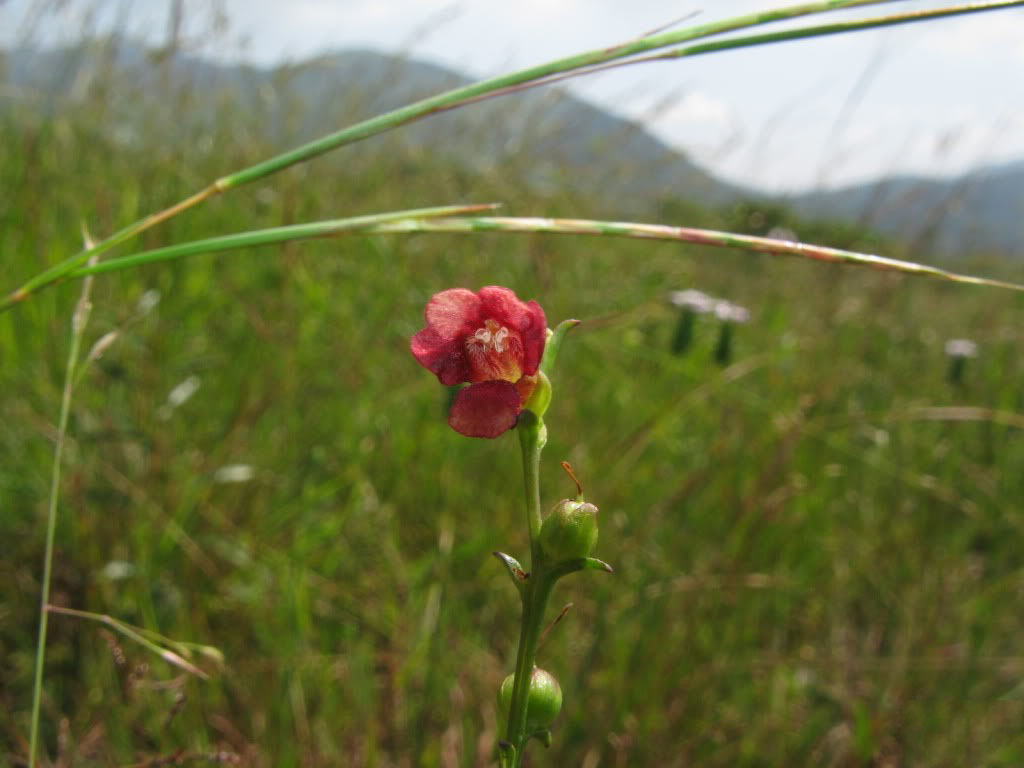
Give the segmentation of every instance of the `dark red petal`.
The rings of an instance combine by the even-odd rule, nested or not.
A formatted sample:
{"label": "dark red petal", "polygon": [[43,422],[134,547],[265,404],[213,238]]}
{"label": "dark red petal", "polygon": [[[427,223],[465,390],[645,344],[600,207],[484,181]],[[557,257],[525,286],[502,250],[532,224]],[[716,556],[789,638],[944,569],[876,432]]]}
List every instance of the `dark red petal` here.
{"label": "dark red petal", "polygon": [[473,292],[463,288],[456,288],[443,291],[433,296],[428,303],[425,310],[425,318],[429,327],[442,337],[452,339],[473,332],[480,324],[481,299]]}
{"label": "dark red petal", "polygon": [[524,349],[523,376],[531,376],[535,374],[542,359],[547,337],[547,323],[544,311],[536,301],[530,301],[527,305],[529,323],[526,328],[520,332]]}
{"label": "dark red petal", "polygon": [[442,384],[450,386],[469,380],[471,371],[461,338],[452,340],[441,336],[432,328],[427,328],[420,331],[412,337],[410,344],[411,352],[420,364],[437,375]]}
{"label": "dark red petal", "polygon": [[522,331],[521,327],[527,316],[527,305],[519,299],[512,290],[501,286],[486,286],[479,291],[479,296],[481,303],[481,317],[485,319],[490,318],[495,320],[501,325],[518,332]]}
{"label": "dark red petal", "polygon": [[522,408],[522,401],[512,382],[492,380],[474,384],[459,391],[452,406],[449,421],[449,425],[458,432],[468,437],[495,438],[513,427]]}

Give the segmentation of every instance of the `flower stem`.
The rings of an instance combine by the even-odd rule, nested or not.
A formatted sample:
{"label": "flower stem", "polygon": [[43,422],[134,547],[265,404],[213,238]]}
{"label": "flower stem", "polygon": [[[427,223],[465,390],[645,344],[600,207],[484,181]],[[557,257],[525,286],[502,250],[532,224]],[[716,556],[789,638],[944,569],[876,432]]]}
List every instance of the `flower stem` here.
{"label": "flower stem", "polygon": [[546,441],[546,430],[542,421],[529,411],[524,411],[517,426],[523,458],[525,500],[531,547],[530,578],[521,594],[523,607],[519,646],[517,653],[513,691],[510,707],[506,740],[515,750],[510,762],[502,761],[509,768],[521,767],[528,736],[527,730],[527,710],[528,692],[546,606],[555,578],[546,572],[539,544],[539,534],[541,523],[539,471],[541,453]]}
{"label": "flower stem", "polygon": [[525,409],[520,417],[516,428],[519,435],[523,464],[525,497],[528,527],[531,547],[532,567],[536,569],[540,557],[539,542],[539,534],[542,521],[539,480],[540,457],[547,438],[546,428],[542,420],[531,411]]}

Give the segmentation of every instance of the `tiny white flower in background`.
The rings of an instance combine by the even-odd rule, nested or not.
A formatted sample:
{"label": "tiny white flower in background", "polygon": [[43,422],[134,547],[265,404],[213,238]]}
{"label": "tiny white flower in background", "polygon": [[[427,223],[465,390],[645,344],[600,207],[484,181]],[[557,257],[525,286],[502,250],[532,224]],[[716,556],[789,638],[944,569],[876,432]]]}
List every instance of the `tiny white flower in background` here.
{"label": "tiny white flower in background", "polygon": [[696,313],[701,314],[712,311],[715,305],[716,300],[701,291],[690,289],[681,291],[674,291],[670,293],[669,298],[670,303],[677,307],[688,309]]}
{"label": "tiny white flower in background", "polygon": [[118,331],[111,331],[106,334],[96,341],[90,351],[88,356],[90,360],[99,360],[105,352],[111,347],[118,337]]}
{"label": "tiny white flower in background", "polygon": [[174,387],[168,395],[167,404],[173,408],[179,407],[189,400],[198,390],[200,386],[200,378],[194,375],[191,375]]}
{"label": "tiny white flower in background", "polygon": [[137,304],[136,311],[139,316],[146,316],[158,305],[161,299],[161,294],[158,290],[152,289],[144,292],[139,299]]}
{"label": "tiny white flower in background", "polygon": [[107,563],[103,568],[101,572],[102,577],[111,581],[117,581],[127,579],[134,575],[135,571],[134,565],[130,562],[118,560],[114,560]]}
{"label": "tiny white flower in background", "polygon": [[945,354],[950,357],[969,358],[975,358],[978,353],[978,346],[976,342],[966,339],[949,339],[945,345]]}
{"label": "tiny white flower in background", "polygon": [[200,386],[200,380],[198,376],[191,375],[174,387],[168,395],[166,403],[160,407],[157,413],[160,418],[164,420],[169,419],[174,410],[188,401],[198,390]]}
{"label": "tiny white flower in background", "polygon": [[221,467],[215,471],[213,479],[215,483],[244,483],[250,481],[255,475],[255,469],[251,465],[241,464],[234,464]]}
{"label": "tiny white flower in background", "polygon": [[745,308],[727,301],[721,300],[715,303],[714,307],[714,311],[716,315],[721,321],[741,324],[749,322],[750,318],[750,312]]}

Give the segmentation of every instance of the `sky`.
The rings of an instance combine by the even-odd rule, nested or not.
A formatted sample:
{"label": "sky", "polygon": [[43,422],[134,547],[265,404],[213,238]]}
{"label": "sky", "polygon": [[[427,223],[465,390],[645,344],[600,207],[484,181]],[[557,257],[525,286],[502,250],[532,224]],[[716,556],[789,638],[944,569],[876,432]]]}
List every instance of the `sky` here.
{"label": "sky", "polygon": [[[740,184],[781,193],[840,186],[898,173],[953,177],[980,167],[1024,158],[1024,7],[970,16],[638,66],[566,81],[565,87],[601,107],[643,123],[652,133],[714,174]],[[763,0],[514,0],[182,0],[185,36],[203,55],[270,66],[344,48],[370,48],[434,62],[474,77],[492,76],[579,52],[614,45],[682,18],[682,27],[780,6]],[[133,35],[157,42],[166,36],[169,0],[95,0],[70,4],[46,25],[43,43],[74,39],[88,22],[99,28],[114,21]],[[0,0],[0,45],[14,42],[32,9],[54,4],[40,0]],[[806,24],[950,5],[932,0],[913,0],[818,16]],[[204,45],[217,21],[226,25]],[[86,4],[95,10],[88,20],[83,15]]]}

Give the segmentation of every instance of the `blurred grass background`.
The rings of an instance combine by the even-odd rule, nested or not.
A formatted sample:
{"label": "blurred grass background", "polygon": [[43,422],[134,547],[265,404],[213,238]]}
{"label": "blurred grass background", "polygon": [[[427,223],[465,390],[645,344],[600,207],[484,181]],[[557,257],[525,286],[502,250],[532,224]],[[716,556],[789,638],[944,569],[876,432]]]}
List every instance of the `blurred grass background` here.
{"label": "blurred grass background", "polygon": [[[1022,490],[1020,318],[1024,300],[1011,294],[693,246],[547,236],[431,236],[340,239],[175,263],[102,277],[96,284],[87,345],[116,328],[121,335],[75,390],[59,525],[53,603],[101,613],[223,650],[228,663],[210,682],[197,682],[93,624],[52,616],[43,712],[45,743],[61,765],[153,765],[233,759],[250,766],[491,766],[496,737],[495,690],[514,660],[519,603],[491,551],[526,556],[518,451],[512,436],[485,442],[458,437],[445,423],[448,395],[407,351],[429,295],[452,286],[506,285],[544,305],[550,321],[583,319],[559,361],[543,471],[545,506],[573,491],[557,464],[569,459],[602,512],[598,551],[617,573],[571,577],[554,594],[552,615],[568,600],[575,606],[541,652],[541,663],[561,680],[566,702],[549,753],[536,748],[532,764],[576,766],[1019,765],[1024,759]],[[169,82],[161,110],[126,117],[113,99],[133,86],[114,77],[94,80],[81,103],[21,106],[0,112],[0,261],[7,288],[80,248],[79,221],[101,235],[294,142],[287,123],[226,99],[208,120],[175,122],[200,106]],[[48,480],[70,317],[79,286],[67,284],[0,315],[0,667],[0,763],[17,764],[25,756]],[[216,200],[140,238],[145,248],[246,229],[424,205],[501,200],[511,214],[615,216],[615,207],[567,179],[538,190],[513,152],[485,173],[383,137]],[[800,221],[781,208],[752,203],[711,210],[681,193],[646,220],[765,233],[774,226],[792,227],[804,240],[928,260],[850,226]],[[669,354],[677,317],[665,294],[694,287],[749,307],[754,321],[736,330],[734,363],[723,369],[712,359],[718,327],[705,316],[685,357]],[[943,345],[951,337],[975,338],[982,350],[957,386],[948,381]],[[1012,279],[1019,266],[965,253],[970,270]],[[344,124],[347,104],[293,104],[286,111],[298,125],[303,109],[328,110]],[[177,407],[169,393],[190,378],[199,388]],[[252,468],[251,479],[230,483],[235,464]],[[139,312],[145,292],[159,291],[157,307]]]}

